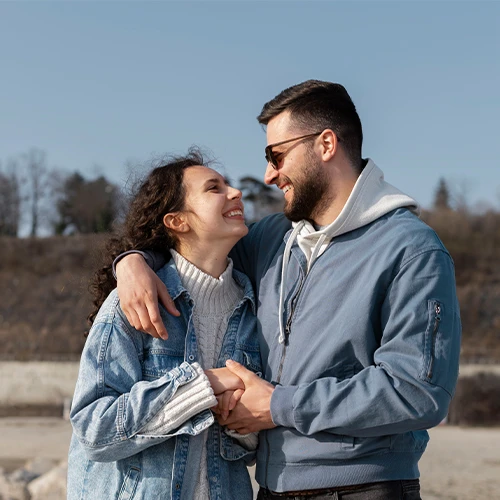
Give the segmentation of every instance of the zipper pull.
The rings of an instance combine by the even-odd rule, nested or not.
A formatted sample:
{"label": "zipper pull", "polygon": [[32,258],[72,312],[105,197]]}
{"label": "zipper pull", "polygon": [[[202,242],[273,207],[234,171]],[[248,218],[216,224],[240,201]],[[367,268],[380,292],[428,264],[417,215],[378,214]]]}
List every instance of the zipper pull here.
{"label": "zipper pull", "polygon": [[441,319],[441,307],[439,303],[436,303],[435,308],[435,319],[438,321],[442,320]]}
{"label": "zipper pull", "polygon": [[287,345],[288,345],[289,341],[290,331],[290,325],[286,325],[285,329],[285,333],[284,344]]}

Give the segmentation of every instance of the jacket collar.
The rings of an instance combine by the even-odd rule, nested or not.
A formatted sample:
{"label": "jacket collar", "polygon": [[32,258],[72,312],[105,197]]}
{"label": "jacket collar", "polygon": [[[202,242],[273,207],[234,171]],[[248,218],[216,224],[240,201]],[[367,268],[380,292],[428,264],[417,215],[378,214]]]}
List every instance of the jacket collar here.
{"label": "jacket collar", "polygon": [[[185,294],[189,297],[189,293],[182,284],[182,283],[173,259],[170,259],[167,264],[162,267],[157,273],[158,277],[164,282],[170,295],[172,300],[176,300],[180,295]],[[238,285],[244,289],[244,296],[241,302],[247,300],[251,303],[252,311],[256,315],[256,310],[255,295],[249,278],[244,274],[238,271],[233,268],[232,275]]]}

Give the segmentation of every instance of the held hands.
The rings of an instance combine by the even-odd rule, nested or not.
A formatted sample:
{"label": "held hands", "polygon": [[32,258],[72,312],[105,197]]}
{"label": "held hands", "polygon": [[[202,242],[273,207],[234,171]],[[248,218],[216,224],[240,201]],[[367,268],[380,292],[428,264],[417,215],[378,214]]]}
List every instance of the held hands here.
{"label": "held hands", "polygon": [[118,293],[122,309],[131,325],[138,330],[145,332],[156,338],[168,339],[168,335],[160,315],[158,300],[162,303],[168,312],[176,317],[180,315],[164,284],[149,267],[141,255],[137,254],[130,254],[121,259],[117,264],[116,269]]}
{"label": "held hands", "polygon": [[244,385],[244,391],[239,396],[238,400],[227,418],[223,418],[222,413],[217,416],[219,423],[241,434],[245,434],[275,427],[271,417],[270,407],[271,397],[274,390],[274,386],[261,378],[240,364],[231,360],[227,360],[226,365],[230,372],[241,380]]}
{"label": "held hands", "polygon": [[219,368],[215,369],[210,369],[205,371],[216,397],[218,401],[218,405],[212,408],[212,411],[225,420],[240,398],[244,391],[244,386],[243,382],[238,376],[234,374],[227,368]]}

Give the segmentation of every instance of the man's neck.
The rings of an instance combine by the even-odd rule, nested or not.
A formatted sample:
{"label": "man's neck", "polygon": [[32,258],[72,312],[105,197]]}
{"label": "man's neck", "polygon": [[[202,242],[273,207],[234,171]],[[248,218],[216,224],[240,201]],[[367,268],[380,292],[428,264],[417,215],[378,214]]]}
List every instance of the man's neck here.
{"label": "man's neck", "polygon": [[339,189],[326,195],[326,198],[329,202],[325,204],[326,206],[317,214],[313,213],[313,219],[312,221],[314,225],[323,227],[329,225],[335,221],[342,211],[353,189],[357,179],[351,177],[348,181],[344,182]]}

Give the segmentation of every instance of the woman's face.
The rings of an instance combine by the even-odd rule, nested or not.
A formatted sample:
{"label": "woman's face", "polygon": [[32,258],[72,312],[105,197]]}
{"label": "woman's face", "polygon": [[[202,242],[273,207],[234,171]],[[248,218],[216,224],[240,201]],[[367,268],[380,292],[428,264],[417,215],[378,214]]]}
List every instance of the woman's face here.
{"label": "woman's face", "polygon": [[[231,187],[223,176],[214,170],[204,166],[188,167],[184,172],[184,183],[186,192],[185,203],[185,208],[182,212],[182,216],[191,231],[202,241],[206,241],[226,239],[234,244],[249,231],[244,221],[243,204],[241,198],[242,194],[238,189]],[[178,236],[182,239],[182,233]]]}

